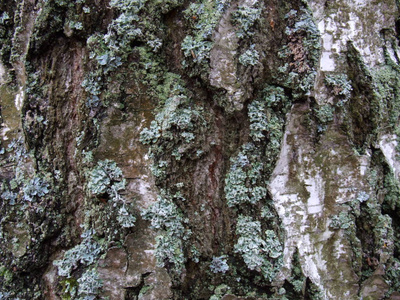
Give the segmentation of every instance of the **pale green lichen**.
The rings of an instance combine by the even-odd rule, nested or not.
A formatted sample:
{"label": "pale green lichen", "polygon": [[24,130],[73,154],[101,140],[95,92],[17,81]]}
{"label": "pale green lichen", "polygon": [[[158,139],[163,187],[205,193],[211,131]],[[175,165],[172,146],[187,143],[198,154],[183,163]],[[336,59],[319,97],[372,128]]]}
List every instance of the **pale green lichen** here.
{"label": "pale green lichen", "polygon": [[84,300],[95,299],[96,295],[100,292],[100,290],[103,285],[98,273],[95,268],[91,268],[91,269],[86,270],[78,280],[79,287],[78,288],[78,295],[80,296],[79,300]]}
{"label": "pale green lichen", "polygon": [[348,212],[341,212],[337,215],[334,215],[331,220],[329,227],[333,229],[348,229],[351,227],[355,227],[355,224],[354,219],[349,216]]}
{"label": "pale green lichen", "polygon": [[[213,45],[212,38],[212,34],[219,21],[230,2],[230,0],[207,1],[203,0],[198,2],[190,4],[184,12],[185,17],[190,23],[192,29],[190,34],[185,37],[182,43],[181,47],[184,53],[186,59],[181,63],[185,67],[189,67],[193,75],[199,72],[207,72],[210,52]],[[200,66],[200,71],[192,70],[195,65]]]}
{"label": "pale green lichen", "polygon": [[125,228],[129,228],[134,227],[136,220],[135,216],[134,216],[130,213],[128,211],[125,204],[123,204],[118,211],[117,220],[122,227]]}
{"label": "pale green lichen", "polygon": [[[399,66],[392,61],[388,59],[389,64],[377,69],[373,74],[374,80],[376,84],[375,90],[376,102],[379,105],[374,112],[377,121],[376,123],[379,128],[383,130],[389,126],[394,129],[397,136],[400,136],[400,128],[398,124],[398,120],[400,116],[400,82],[399,78],[400,70]],[[399,142],[396,148],[397,153],[400,153]]]}
{"label": "pale green lichen", "polygon": [[282,64],[278,69],[278,74],[274,77],[284,86],[292,89],[295,98],[310,94],[314,84],[317,73],[316,71],[319,61],[321,45],[320,42],[320,34],[308,5],[308,1],[301,1],[301,7],[297,10],[291,9],[285,16],[287,26],[285,32],[289,42],[279,50],[278,57],[283,59]]}
{"label": "pale green lichen", "polygon": [[212,49],[212,42],[200,40],[200,41],[196,40],[191,36],[186,36],[182,43],[182,49],[184,54],[188,59],[188,57],[192,58],[194,62],[199,63],[203,62],[204,61],[209,58],[211,47]]}
{"label": "pale green lichen", "polygon": [[95,196],[101,195],[106,193],[113,197],[114,201],[118,202],[120,197],[117,193],[125,188],[125,181],[122,175],[122,171],[117,165],[114,161],[108,160],[104,160],[97,163],[96,167],[92,169],[89,175],[88,186],[89,191]]}
{"label": "pale green lichen", "polygon": [[240,63],[245,66],[250,66],[248,65],[254,66],[258,64],[259,60],[260,57],[258,52],[255,48],[255,44],[251,45],[249,49],[244,52],[239,58],[239,63]]}
{"label": "pale green lichen", "polygon": [[188,239],[190,235],[190,231],[184,228],[184,222],[185,224],[182,214],[177,207],[165,194],[164,196],[158,196],[157,202],[147,209],[142,211],[142,217],[147,220],[151,220],[151,227],[159,231],[160,234],[156,237],[156,254],[157,262],[160,267],[164,267],[168,263],[172,264],[174,270],[177,274],[181,274],[183,271],[186,259],[184,255],[184,241]]}
{"label": "pale green lichen", "polygon": [[268,86],[263,90],[262,97],[251,102],[248,109],[248,114],[250,121],[250,135],[255,142],[257,142],[269,139],[275,148],[279,148],[280,142],[283,136],[283,130],[284,120],[282,117],[288,110],[290,106],[290,102],[282,88],[273,86]]}
{"label": "pale green lichen", "polygon": [[96,167],[91,170],[89,174],[88,188],[92,196],[109,198],[114,202],[114,206],[119,206],[117,220],[123,228],[133,227],[136,219],[133,215],[129,213],[127,207],[129,204],[121,193],[126,188],[126,181],[123,177],[122,171],[113,160],[107,160],[97,162]]}
{"label": "pale green lichen", "polygon": [[172,158],[177,161],[181,160],[184,157],[190,157],[197,158],[201,145],[195,142],[198,137],[198,133],[203,131],[207,128],[207,124],[202,107],[194,104],[192,100],[185,95],[187,92],[181,85],[177,83],[169,89],[169,96],[151,123],[149,128],[143,129],[140,135],[140,141],[144,144],[149,145],[149,153],[151,158],[155,159],[152,169],[152,173],[157,179],[162,180],[168,173],[169,160]]}
{"label": "pale green lichen", "polygon": [[237,25],[238,29],[236,32],[237,37],[242,38],[253,35],[255,34],[251,30],[260,19],[262,10],[260,6],[262,3],[257,0],[250,5],[240,5],[233,15],[232,19],[234,24]]}
{"label": "pale green lichen", "polygon": [[53,265],[57,266],[59,276],[70,277],[72,272],[80,265],[87,266],[91,265],[96,262],[101,252],[104,250],[102,246],[93,239],[93,230],[89,230],[80,235],[83,239],[81,243],[70,249],[65,252],[63,259],[54,261]]}
{"label": "pale green lichen", "polygon": [[270,85],[263,89],[263,90],[260,96],[249,104],[248,109],[248,114],[250,122],[250,136],[256,145],[261,143],[265,144],[265,155],[263,155],[263,160],[265,167],[266,176],[269,176],[274,168],[276,160],[279,154],[284,131],[285,119],[285,114],[289,111],[291,104],[291,100],[287,97],[283,88]]}
{"label": "pale green lichen", "polygon": [[265,233],[264,238],[261,229],[261,225],[259,221],[254,221],[251,217],[240,215],[238,218],[236,229],[236,233],[238,236],[238,240],[234,247],[234,252],[241,254],[242,257],[245,263],[250,270],[254,270],[260,272],[267,280],[271,281],[274,279],[282,264],[283,247],[274,231],[268,229]]}
{"label": "pale green lichen", "polygon": [[[157,87],[160,92],[159,109],[149,128],[145,128],[140,135],[140,141],[144,144],[149,146],[149,156],[154,160],[151,169],[158,185],[164,189],[160,193],[156,203],[142,213],[143,218],[151,221],[151,227],[158,230],[159,234],[156,238],[156,257],[159,266],[172,266],[169,270],[173,275],[180,276],[184,270],[187,259],[185,249],[190,249],[187,244],[190,234],[190,230],[185,229],[183,214],[174,203],[186,201],[182,192],[166,184],[166,180],[171,172],[176,172],[170,168],[175,163],[189,159],[198,159],[199,148],[207,146],[198,144],[204,134],[199,135],[208,127],[202,108],[187,96],[189,92],[183,85],[182,79],[177,75],[169,73],[163,85]],[[199,252],[197,250],[187,255],[194,261],[198,261]],[[179,189],[183,187],[183,182],[178,182],[175,187]]]}
{"label": "pale green lichen", "polygon": [[23,188],[23,192],[24,194],[23,199],[27,201],[32,202],[36,200],[41,200],[39,199],[49,193],[49,184],[43,179],[39,177],[34,177],[34,178],[30,180],[25,184]]}
{"label": "pale green lichen", "polygon": [[332,105],[326,104],[321,106],[317,108],[319,109],[315,109],[316,116],[321,123],[325,125],[330,122],[333,121],[335,108]]}
{"label": "pale green lichen", "polygon": [[393,292],[398,292],[400,289],[400,280],[399,282],[400,274],[400,260],[397,258],[393,258],[393,259],[391,263],[387,269],[385,273],[385,277],[386,281],[389,286],[389,291],[388,291],[386,296],[390,296]]}
{"label": "pale green lichen", "polygon": [[203,39],[207,39],[211,38],[213,31],[217,24],[222,14],[228,6],[231,0],[203,1],[205,0],[194,3],[191,3],[188,7],[184,12],[185,17],[192,22],[193,31],[196,33],[196,37],[200,40]]}
{"label": "pale green lichen", "polygon": [[339,75],[332,74],[329,74],[325,75],[325,82],[327,86],[331,88],[333,93],[335,96],[339,96],[341,98],[337,105],[341,106],[344,105],[351,97],[351,93],[353,89],[351,81],[349,80],[347,75],[345,74],[337,74]]}
{"label": "pale green lichen", "polygon": [[227,262],[227,256],[225,255],[224,255],[217,257],[213,257],[213,258],[210,264],[210,270],[214,273],[225,273],[229,270],[229,266]]}
{"label": "pale green lichen", "polygon": [[253,145],[249,144],[244,146],[242,151],[233,159],[231,159],[232,164],[229,172],[226,177],[224,191],[228,206],[231,207],[246,203],[254,204],[266,197],[267,191],[265,184],[262,183],[263,166],[262,162],[258,161],[253,155],[251,155],[249,150],[255,146]]}
{"label": "pale green lichen", "polygon": [[385,200],[384,204],[385,208],[388,207],[392,210],[395,210],[400,207],[400,187],[398,181],[392,171],[391,171],[385,176],[384,181],[384,188],[385,188],[387,192],[386,192],[384,200]]}
{"label": "pale green lichen", "polygon": [[[128,57],[139,54],[140,58],[139,64],[144,66],[144,68],[135,68],[134,72],[146,77],[146,81],[150,82],[150,88],[155,88],[160,85],[162,78],[162,71],[156,62],[160,60],[159,56],[150,56],[160,51],[164,42],[159,36],[160,29],[157,25],[162,17],[162,13],[167,13],[169,10],[182,3],[182,1],[172,0],[163,1],[131,0],[118,0],[110,2],[110,7],[116,11],[116,18],[108,25],[106,34],[95,33],[87,39],[88,48],[90,52],[89,57],[93,63],[94,67],[92,72],[88,73],[83,83],[85,90],[88,94],[87,105],[90,109],[108,105],[107,98],[111,97],[105,90],[108,84],[112,83],[113,75],[118,69],[127,67]],[[135,41],[144,45],[136,46],[132,46]]]}

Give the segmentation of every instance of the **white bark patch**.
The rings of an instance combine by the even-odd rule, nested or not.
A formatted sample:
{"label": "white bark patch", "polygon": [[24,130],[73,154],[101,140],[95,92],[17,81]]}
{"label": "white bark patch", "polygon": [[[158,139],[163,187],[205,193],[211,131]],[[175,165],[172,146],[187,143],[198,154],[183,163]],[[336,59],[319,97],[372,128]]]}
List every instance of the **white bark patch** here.
{"label": "white bark patch", "polygon": [[23,101],[25,96],[25,92],[23,88],[24,87],[20,87],[19,92],[16,96],[15,99],[15,106],[18,111],[21,111],[23,103]]}
{"label": "white bark patch", "polygon": [[[321,272],[325,267],[325,263],[316,265],[316,261],[324,261],[320,251],[316,251],[313,237],[311,235],[313,230],[309,225],[309,207],[314,214],[322,211],[320,195],[324,192],[316,187],[322,185],[321,178],[315,182],[314,179],[298,169],[304,163],[305,157],[304,149],[297,149],[287,140],[299,140],[299,136],[293,137],[295,132],[295,117],[292,113],[289,117],[287,129],[283,141],[281,153],[275,169],[271,177],[269,189],[274,201],[275,206],[284,226],[286,235],[284,254],[284,268],[282,272],[278,277],[278,280],[283,280],[290,277],[292,259],[294,251],[298,249],[302,265],[303,271],[317,286],[321,286]],[[306,199],[299,193],[298,189],[291,184],[290,170],[294,171],[298,174],[298,178],[303,178],[303,188],[310,193],[311,197]],[[298,150],[299,163],[295,164],[292,160],[291,155],[294,150]]]}
{"label": "white bark patch", "polygon": [[7,133],[8,131],[9,133],[10,129],[4,122],[2,125],[1,133],[3,140],[8,140]]}
{"label": "white bark patch", "polygon": [[6,71],[4,66],[0,61],[0,85],[2,85],[6,83]]}
{"label": "white bark patch", "polygon": [[229,8],[223,15],[213,36],[214,44],[210,54],[210,63],[211,69],[209,78],[210,80],[210,84],[216,87],[225,89],[234,106],[241,109],[241,99],[244,93],[241,89],[240,84],[237,80],[237,65],[235,57],[238,46],[238,39],[236,36],[236,31],[234,27],[231,23],[231,18],[232,8]]}
{"label": "white bark patch", "polygon": [[322,178],[320,174],[315,174],[317,175],[313,178],[305,178],[304,181],[306,189],[309,193],[309,197],[307,201],[307,209],[309,214],[313,214],[322,212],[322,206],[321,199],[324,199],[324,188],[323,190],[324,183]]}
{"label": "white bark patch", "polygon": [[363,176],[368,161],[366,157],[359,158],[354,155],[350,147],[343,142],[344,138],[340,134],[328,130],[318,145],[315,145],[307,128],[302,126],[302,116],[308,113],[304,105],[295,105],[289,115],[280,155],[278,162],[270,179],[269,190],[285,231],[284,266],[277,278],[277,282],[281,282],[291,276],[292,260],[294,252],[298,250],[300,262],[304,275],[317,285],[324,295],[325,299],[356,299],[358,290],[357,279],[351,264],[351,247],[346,237],[341,230],[332,231],[329,227],[330,219],[344,208],[340,205],[355,199],[360,188],[365,185]]}
{"label": "white bark patch", "polygon": [[[211,86],[226,89],[228,99],[234,110],[241,110],[243,107],[243,103],[248,96],[248,91],[243,86],[242,82],[238,81],[237,72],[237,68],[238,62],[237,57],[237,50],[239,46],[239,39],[236,34],[236,28],[232,25],[231,18],[232,14],[236,8],[236,6],[232,5],[227,10],[222,17],[213,35],[214,44],[210,54],[210,66],[211,68],[209,78]],[[238,3],[241,5],[250,7],[255,5],[259,0],[245,0]]]}
{"label": "white bark patch", "polygon": [[379,141],[379,146],[381,150],[384,155],[386,161],[394,173],[396,178],[399,180],[400,168],[400,162],[397,158],[398,153],[397,155],[396,147],[398,143],[397,140],[397,136],[393,134],[388,134],[382,136]]}
{"label": "white bark patch", "polygon": [[322,43],[323,47],[320,68],[321,71],[337,71],[336,64],[343,60],[343,56],[347,49],[346,45],[348,41],[352,41],[363,57],[366,63],[372,67],[383,62],[384,62],[380,32],[383,28],[390,28],[394,27],[397,10],[395,0],[378,2],[373,0],[349,0],[330,1],[325,5],[326,1],[318,0],[311,0],[310,5],[321,33]]}
{"label": "white bark patch", "polygon": [[140,194],[140,201],[137,201],[136,205],[140,207],[141,211],[142,209],[146,209],[149,207],[157,201],[157,195],[155,191],[154,182],[151,181],[148,176],[144,175],[139,179],[135,180],[133,184],[132,183],[132,188],[139,196]]}

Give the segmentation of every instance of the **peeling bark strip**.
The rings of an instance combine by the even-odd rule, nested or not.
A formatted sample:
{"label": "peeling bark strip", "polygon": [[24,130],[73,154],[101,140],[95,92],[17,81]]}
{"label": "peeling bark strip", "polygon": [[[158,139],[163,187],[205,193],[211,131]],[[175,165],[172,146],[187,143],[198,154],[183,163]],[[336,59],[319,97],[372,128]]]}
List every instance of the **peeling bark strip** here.
{"label": "peeling bark strip", "polygon": [[5,0],[0,2],[0,117],[1,121],[0,168],[0,299],[332,299],[400,299],[400,62],[397,1],[253,0],[109,0],[49,1]]}

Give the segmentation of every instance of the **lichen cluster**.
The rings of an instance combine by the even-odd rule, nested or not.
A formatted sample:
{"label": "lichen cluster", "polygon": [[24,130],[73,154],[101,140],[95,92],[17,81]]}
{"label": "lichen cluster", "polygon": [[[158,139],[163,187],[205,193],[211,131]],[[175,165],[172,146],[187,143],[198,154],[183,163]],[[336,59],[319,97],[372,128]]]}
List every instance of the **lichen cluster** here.
{"label": "lichen cluster", "polygon": [[307,1],[300,1],[299,8],[290,10],[285,16],[285,20],[287,25],[285,31],[288,41],[287,45],[284,45],[279,51],[278,56],[287,61],[278,68],[278,73],[276,78],[280,84],[293,90],[293,95],[295,98],[307,95],[312,91],[316,76],[316,68],[318,64],[320,56],[320,34],[314,20]]}

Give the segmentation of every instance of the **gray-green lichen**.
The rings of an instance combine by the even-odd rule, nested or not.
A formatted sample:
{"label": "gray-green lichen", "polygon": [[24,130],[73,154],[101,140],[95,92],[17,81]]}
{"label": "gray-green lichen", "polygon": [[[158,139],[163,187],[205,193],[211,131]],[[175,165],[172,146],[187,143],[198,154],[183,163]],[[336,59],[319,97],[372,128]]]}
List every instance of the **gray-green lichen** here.
{"label": "gray-green lichen", "polygon": [[185,268],[186,259],[184,255],[184,241],[188,239],[190,235],[190,230],[185,229],[184,225],[185,221],[182,214],[172,200],[168,199],[167,195],[159,197],[156,203],[154,204],[147,210],[142,212],[142,216],[146,219],[151,221],[152,229],[160,230],[160,234],[156,238],[157,243],[156,248],[156,258],[160,267],[164,267],[171,264],[174,271],[178,276],[181,275]]}
{"label": "gray-green lichen", "polygon": [[287,25],[285,31],[288,41],[287,45],[284,45],[279,51],[278,56],[281,58],[290,58],[290,61],[285,63],[278,68],[278,73],[275,78],[281,85],[293,89],[293,93],[294,97],[302,97],[309,94],[313,87],[317,74],[316,70],[320,56],[320,33],[316,25],[307,1],[300,1],[299,8],[290,10],[285,16],[286,23]]}
{"label": "gray-green lichen", "polygon": [[265,231],[265,238],[263,238],[263,234],[261,231],[261,223],[245,216],[239,215],[236,232],[238,236],[238,240],[234,248],[236,253],[241,254],[246,264],[250,270],[255,270],[259,272],[269,281],[274,280],[275,276],[282,264],[282,246],[274,231],[270,230]]}

